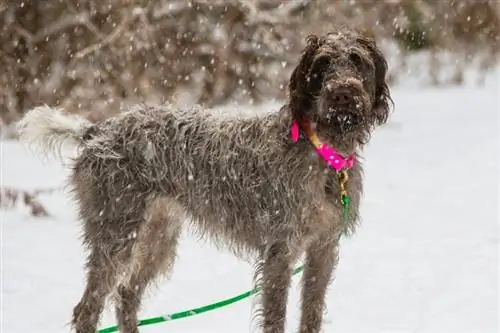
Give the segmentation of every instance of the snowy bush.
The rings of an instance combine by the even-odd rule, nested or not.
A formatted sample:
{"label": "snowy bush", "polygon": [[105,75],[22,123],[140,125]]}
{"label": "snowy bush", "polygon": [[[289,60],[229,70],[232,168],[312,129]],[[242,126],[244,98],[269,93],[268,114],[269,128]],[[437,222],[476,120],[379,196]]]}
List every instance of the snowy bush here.
{"label": "snowy bush", "polygon": [[[397,47],[397,58],[402,64],[393,67],[405,75],[404,59],[415,52],[429,51],[431,55],[428,59],[432,73],[440,68],[441,62],[435,53],[445,51],[454,55],[459,63],[455,81],[459,83],[463,65],[479,55],[481,67],[488,68],[498,55],[499,18],[498,5],[494,0],[357,0],[306,0],[286,1],[264,0],[164,0],[154,1],[132,0],[42,0],[0,2],[0,117],[5,125],[13,122],[30,107],[43,103],[60,106],[85,115],[92,120],[102,119],[118,111],[122,104],[142,101],[157,102],[172,100],[182,103],[202,103],[212,107],[232,100],[256,102],[269,98],[283,98],[290,72],[297,60],[307,34],[326,32],[338,24],[357,28]],[[400,73],[392,71],[391,76],[396,78]]]}
{"label": "snowy bush", "polygon": [[34,217],[45,217],[49,216],[49,214],[44,206],[40,202],[38,199],[39,191],[30,191],[22,190],[14,188],[6,187],[0,187],[0,210],[10,210],[25,209],[29,210],[29,214]]}

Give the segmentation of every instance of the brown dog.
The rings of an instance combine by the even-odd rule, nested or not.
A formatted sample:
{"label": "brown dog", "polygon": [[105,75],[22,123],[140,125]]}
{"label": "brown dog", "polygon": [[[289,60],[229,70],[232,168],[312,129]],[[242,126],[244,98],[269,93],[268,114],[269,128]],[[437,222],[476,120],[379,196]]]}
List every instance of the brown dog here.
{"label": "brown dog", "polygon": [[[315,150],[314,144],[328,144],[340,153],[357,155],[375,127],[387,121],[391,99],[385,79],[387,64],[375,42],[353,32],[341,31],[320,37],[310,36],[299,63],[291,76],[288,101],[278,112],[241,119],[220,118],[201,108],[181,109],[172,105],[152,106],[137,106],[122,114],[96,124],[46,107],[39,107],[28,113],[20,124],[21,136],[31,143],[52,151],[65,141],[73,141],[81,150],[74,162],[71,182],[84,228],[84,242],[89,250],[87,265],[87,284],[81,300],[74,310],[73,325],[77,333],[94,333],[107,295],[117,293],[116,313],[121,333],[137,333],[137,315],[144,289],[158,274],[172,271],[181,227],[190,224],[197,232],[239,255],[255,255],[259,264],[257,270],[262,291],[262,332],[284,333],[287,296],[294,264],[303,252],[306,256],[303,286],[300,333],[320,332],[325,302],[325,296],[337,259],[337,245],[341,222],[341,188],[338,175]],[[362,168],[357,160],[353,167],[340,173],[349,177],[346,190],[352,200],[346,217],[348,231],[353,231],[358,218],[358,209],[362,188]],[[300,127],[302,136],[296,141],[290,138],[290,127],[295,124]]]}

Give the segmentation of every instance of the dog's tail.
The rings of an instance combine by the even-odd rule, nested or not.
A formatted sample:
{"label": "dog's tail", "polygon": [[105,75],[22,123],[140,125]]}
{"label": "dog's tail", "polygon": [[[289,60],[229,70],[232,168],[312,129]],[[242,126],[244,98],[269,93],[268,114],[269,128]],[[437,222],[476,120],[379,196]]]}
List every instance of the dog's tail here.
{"label": "dog's tail", "polygon": [[39,106],[29,111],[17,124],[17,130],[19,134],[20,140],[35,150],[44,157],[54,156],[61,157],[61,152],[62,146],[68,143],[75,147],[81,146],[84,142],[84,134],[93,124],[83,117],[66,113],[62,110],[57,108],[51,108],[47,106]]}

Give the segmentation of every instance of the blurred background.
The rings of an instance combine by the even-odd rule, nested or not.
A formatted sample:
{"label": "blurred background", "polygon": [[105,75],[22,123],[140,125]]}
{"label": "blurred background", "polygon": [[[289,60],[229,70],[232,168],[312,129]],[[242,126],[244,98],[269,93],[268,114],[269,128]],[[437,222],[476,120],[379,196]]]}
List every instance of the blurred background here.
{"label": "blurred background", "polygon": [[120,105],[144,101],[159,102],[167,100],[216,106],[232,101],[240,103],[258,103],[266,100],[283,98],[291,69],[295,66],[307,34],[322,33],[343,25],[356,28],[376,38],[390,60],[390,79],[394,84],[403,77],[415,76],[417,85],[463,84],[465,69],[473,67],[480,73],[476,83],[481,84],[481,73],[487,71],[499,57],[500,2],[493,0],[267,0],[82,0],[0,1],[0,117],[3,130],[30,108],[41,103],[61,106],[68,110],[86,115],[92,120],[99,120],[118,112]]}

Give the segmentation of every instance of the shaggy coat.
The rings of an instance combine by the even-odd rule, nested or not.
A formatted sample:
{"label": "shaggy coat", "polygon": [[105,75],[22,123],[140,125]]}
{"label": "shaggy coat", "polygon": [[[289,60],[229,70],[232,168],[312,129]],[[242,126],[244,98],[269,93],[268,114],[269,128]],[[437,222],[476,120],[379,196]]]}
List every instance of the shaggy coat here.
{"label": "shaggy coat", "polygon": [[[279,111],[242,118],[217,116],[212,111],[197,107],[182,109],[173,105],[137,105],[119,115],[96,124],[48,107],[34,108],[20,123],[21,137],[47,151],[57,151],[58,146],[67,141],[73,142],[80,150],[72,165],[71,185],[83,225],[83,240],[89,251],[87,263],[87,283],[81,300],[75,308],[72,323],[77,333],[95,333],[107,296],[115,294],[117,320],[122,333],[137,333],[137,314],[145,288],[160,274],[172,272],[177,244],[182,229],[188,225],[201,237],[210,239],[218,246],[229,250],[242,257],[250,257],[257,259],[256,280],[262,289],[261,327],[265,333],[284,333],[287,297],[294,263],[305,253],[301,315],[299,333],[316,333],[320,331],[325,304],[325,297],[337,260],[337,245],[342,223],[347,222],[347,231],[353,231],[358,218],[358,210],[363,183],[359,152],[376,126],[386,122],[391,101],[385,78],[388,64],[374,42],[353,32],[341,31],[320,37],[311,36],[289,83],[289,100]],[[305,134],[295,143],[289,138],[292,120],[311,120],[320,139],[342,152],[358,154],[356,164],[349,172],[348,192],[352,199],[346,222],[341,220],[341,208],[338,176],[316,153]]]}

